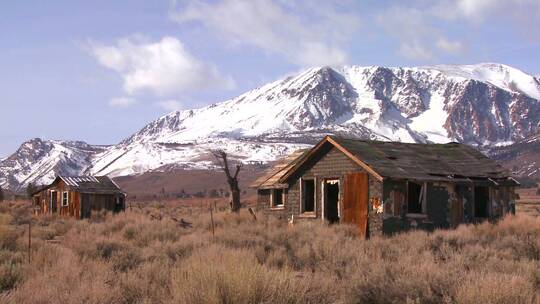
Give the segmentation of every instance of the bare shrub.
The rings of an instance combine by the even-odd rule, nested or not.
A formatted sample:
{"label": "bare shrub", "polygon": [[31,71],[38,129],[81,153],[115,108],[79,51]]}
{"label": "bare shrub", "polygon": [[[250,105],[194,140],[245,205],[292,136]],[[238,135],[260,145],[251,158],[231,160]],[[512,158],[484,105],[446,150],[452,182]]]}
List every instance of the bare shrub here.
{"label": "bare shrub", "polygon": [[496,304],[511,303],[538,303],[538,292],[534,292],[535,289],[531,282],[519,276],[502,274],[487,273],[483,274],[473,274],[463,279],[457,290],[456,299],[458,303],[468,304],[483,303],[492,303]]}
{"label": "bare shrub", "polygon": [[310,280],[299,280],[289,271],[280,271],[272,270],[258,263],[253,253],[246,250],[233,250],[218,246],[211,246],[182,262],[173,274],[172,283],[173,302],[178,303],[299,303],[314,302],[323,303],[329,301],[316,292],[310,295]]}
{"label": "bare shrub", "polygon": [[0,249],[9,250],[16,250],[17,246],[17,240],[19,236],[19,235],[15,229],[11,227],[7,226],[0,226]]}
{"label": "bare shrub", "polygon": [[[284,222],[258,214],[257,222],[243,209],[240,213],[220,212],[214,213],[215,231],[214,236],[206,202],[191,207],[172,203],[150,203],[116,215],[100,213],[94,220],[74,220],[59,216],[45,216],[33,217],[32,263],[27,262],[27,226],[22,219],[30,214],[29,204],[6,202],[9,210],[0,214],[0,302],[13,303],[538,303],[540,299],[539,247],[540,241],[540,219],[526,216],[511,216],[494,223],[461,226],[456,229],[430,233],[415,231],[391,237],[375,237],[367,241],[356,238],[354,227],[343,225],[328,225],[315,221],[300,222],[291,227]],[[193,224],[188,228],[180,225],[180,219]]]}

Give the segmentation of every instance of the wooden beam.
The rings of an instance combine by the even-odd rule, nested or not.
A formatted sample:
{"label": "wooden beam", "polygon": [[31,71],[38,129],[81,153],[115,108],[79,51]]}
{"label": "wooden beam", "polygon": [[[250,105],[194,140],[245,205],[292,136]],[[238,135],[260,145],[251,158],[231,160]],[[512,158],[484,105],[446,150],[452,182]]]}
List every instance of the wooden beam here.
{"label": "wooden beam", "polygon": [[328,142],[332,143],[334,146],[351,159],[361,167],[369,173],[373,175],[377,180],[382,181],[383,179],[384,178],[375,171],[368,165],[359,159],[353,154],[351,153],[330,137],[328,136],[327,138]]}
{"label": "wooden beam", "polygon": [[295,172],[296,172],[299,167],[304,164],[307,159],[308,159],[319,150],[322,145],[327,142],[327,138],[330,136],[326,136],[326,137],[314,146],[308,153],[304,155],[302,159],[299,161],[286,172],[279,180],[281,182],[285,181]]}
{"label": "wooden beam", "polygon": [[375,171],[368,165],[359,159],[338,143],[329,136],[324,136],[326,137],[316,145],[305,155],[303,159],[298,162],[295,166],[291,167],[287,173],[280,178],[281,183],[286,180],[301,166],[314,154],[327,142],[331,144],[343,153],[361,167],[373,176],[379,181],[383,181],[383,177]]}

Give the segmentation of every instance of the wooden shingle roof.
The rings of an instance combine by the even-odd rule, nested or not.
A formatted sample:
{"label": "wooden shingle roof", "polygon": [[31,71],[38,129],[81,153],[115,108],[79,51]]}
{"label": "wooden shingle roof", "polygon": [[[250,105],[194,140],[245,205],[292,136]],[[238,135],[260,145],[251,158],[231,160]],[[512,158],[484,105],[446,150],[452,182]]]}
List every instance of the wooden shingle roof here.
{"label": "wooden shingle roof", "polygon": [[300,161],[302,157],[306,155],[309,149],[302,149],[296,151],[280,160],[268,171],[252,183],[250,187],[263,189],[266,188],[273,188],[281,186],[279,182],[283,175],[289,171],[296,163]]}
{"label": "wooden shingle roof", "polygon": [[477,150],[466,145],[457,143],[437,144],[425,144],[390,142],[360,140],[335,137],[330,137],[331,140],[355,156],[383,177],[429,180],[456,178],[491,178],[496,179],[510,177],[509,171]]}
{"label": "wooden shingle roof", "polygon": [[298,154],[294,153],[279,163],[269,172],[254,183],[253,187],[264,188],[271,188],[278,187],[287,183],[289,177],[295,172],[301,168],[304,163],[314,155],[325,145],[332,145],[350,158],[356,163],[379,180],[386,178],[406,179],[430,181],[452,181],[487,180],[503,180],[510,179],[510,172],[494,161],[475,149],[466,145],[457,143],[437,144],[425,144],[373,141],[345,138],[333,136],[327,136],[310,150]]}

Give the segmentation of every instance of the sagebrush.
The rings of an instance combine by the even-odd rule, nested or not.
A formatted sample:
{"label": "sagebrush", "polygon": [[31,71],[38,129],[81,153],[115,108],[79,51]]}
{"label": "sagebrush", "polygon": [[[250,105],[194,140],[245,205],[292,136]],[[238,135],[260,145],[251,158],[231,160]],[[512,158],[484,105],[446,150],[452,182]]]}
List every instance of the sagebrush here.
{"label": "sagebrush", "polygon": [[[319,222],[300,223],[290,226],[286,223],[259,215],[256,222],[246,210],[236,214],[215,212],[215,236],[212,232],[209,212],[172,203],[165,204],[153,203],[117,215],[97,214],[90,220],[76,220],[52,216],[33,217],[31,263],[27,261],[29,203],[7,202],[0,206],[0,302],[13,303],[407,303],[540,303],[540,219],[526,216],[508,217],[494,224],[464,225],[455,230],[428,233],[417,231],[390,237],[376,237],[367,241],[356,239],[353,228],[343,225],[324,225]],[[193,223],[193,228],[180,228],[179,219]]]}

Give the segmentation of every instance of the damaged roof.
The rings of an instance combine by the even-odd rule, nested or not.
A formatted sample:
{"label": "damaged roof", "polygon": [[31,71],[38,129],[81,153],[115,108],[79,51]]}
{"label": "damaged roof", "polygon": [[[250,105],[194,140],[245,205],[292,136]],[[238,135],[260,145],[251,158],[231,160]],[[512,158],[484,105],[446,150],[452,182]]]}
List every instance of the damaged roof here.
{"label": "damaged roof", "polygon": [[285,184],[290,176],[301,168],[303,164],[326,145],[332,145],[350,158],[361,167],[378,179],[389,178],[434,181],[465,181],[479,179],[503,180],[510,178],[510,172],[494,161],[475,149],[466,145],[457,143],[437,144],[426,144],[374,141],[338,137],[334,136],[327,136],[311,149],[301,155],[293,154],[278,164],[268,173],[255,182],[253,186],[261,188],[271,188]]}
{"label": "damaged roof", "polygon": [[302,150],[297,150],[282,159],[263,175],[256,180],[251,184],[251,187],[256,188],[272,188],[280,185],[279,181],[283,176],[286,173],[308,153],[310,149],[300,149]]}
{"label": "damaged roof", "polygon": [[469,146],[457,143],[437,144],[426,144],[391,142],[369,141],[336,137],[329,137],[331,141],[345,149],[379,174],[384,177],[430,180],[452,177],[461,178],[505,178],[510,176],[509,171],[477,150]]}
{"label": "damaged roof", "polygon": [[51,184],[36,191],[34,194],[46,189],[50,187],[56,183],[60,180],[64,181],[72,190],[82,193],[103,194],[112,194],[123,193],[119,187],[113,180],[106,176],[57,176]]}

